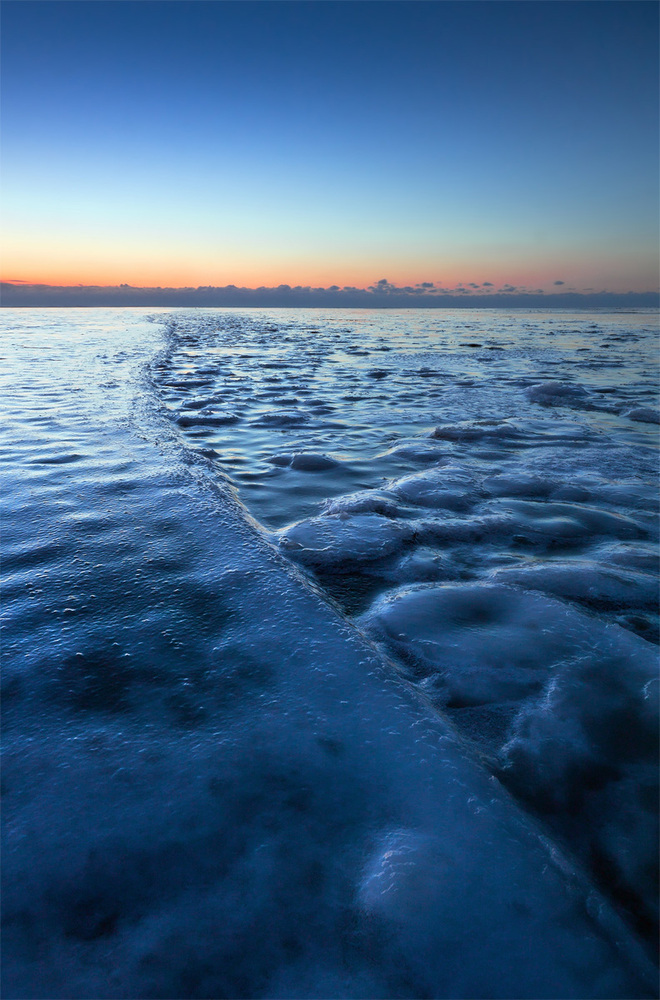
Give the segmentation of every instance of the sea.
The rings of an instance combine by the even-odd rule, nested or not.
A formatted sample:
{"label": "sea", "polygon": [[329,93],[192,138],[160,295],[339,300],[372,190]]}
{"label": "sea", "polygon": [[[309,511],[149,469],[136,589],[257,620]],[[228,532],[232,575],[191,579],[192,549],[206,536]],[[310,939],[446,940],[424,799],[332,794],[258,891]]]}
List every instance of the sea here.
{"label": "sea", "polygon": [[2,997],[11,998],[473,998],[657,998],[658,842],[658,311],[242,309],[6,309],[0,315],[2,422]]}

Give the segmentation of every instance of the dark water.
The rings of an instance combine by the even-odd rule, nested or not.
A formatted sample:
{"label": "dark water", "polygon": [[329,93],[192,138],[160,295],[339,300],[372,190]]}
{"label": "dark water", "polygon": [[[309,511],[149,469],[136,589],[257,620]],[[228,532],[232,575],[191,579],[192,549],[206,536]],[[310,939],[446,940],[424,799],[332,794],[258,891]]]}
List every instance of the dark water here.
{"label": "dark water", "polygon": [[3,311],[3,714],[4,997],[638,997],[656,995],[650,953],[657,913],[657,721],[656,314],[451,313],[247,310],[150,316],[140,310]]}

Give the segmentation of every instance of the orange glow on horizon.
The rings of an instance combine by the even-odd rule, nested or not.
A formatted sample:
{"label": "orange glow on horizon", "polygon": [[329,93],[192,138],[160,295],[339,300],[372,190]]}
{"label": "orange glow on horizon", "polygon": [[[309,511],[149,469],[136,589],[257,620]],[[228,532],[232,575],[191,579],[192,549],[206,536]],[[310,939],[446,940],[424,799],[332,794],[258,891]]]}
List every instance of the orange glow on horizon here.
{"label": "orange glow on horizon", "polygon": [[448,260],[420,258],[403,262],[385,254],[367,261],[351,259],[349,252],[345,259],[322,262],[291,254],[277,261],[240,259],[210,261],[197,252],[184,264],[172,261],[170,251],[163,248],[150,253],[148,263],[142,256],[118,253],[113,260],[109,249],[103,254],[90,250],[87,261],[81,262],[79,250],[65,245],[58,248],[42,247],[38,256],[23,247],[16,254],[5,253],[1,279],[11,283],[75,287],[79,285],[109,287],[125,284],[138,288],[223,287],[229,285],[254,289],[282,285],[318,288],[343,287],[367,288],[384,278],[397,287],[413,286],[426,281],[449,290],[477,285],[471,292],[492,293],[508,285],[531,291],[542,288],[545,293],[573,290],[585,291],[644,292],[657,290],[657,274],[654,263],[636,258],[622,260],[589,258],[530,260],[521,265],[510,255],[493,263],[497,256],[492,253]]}

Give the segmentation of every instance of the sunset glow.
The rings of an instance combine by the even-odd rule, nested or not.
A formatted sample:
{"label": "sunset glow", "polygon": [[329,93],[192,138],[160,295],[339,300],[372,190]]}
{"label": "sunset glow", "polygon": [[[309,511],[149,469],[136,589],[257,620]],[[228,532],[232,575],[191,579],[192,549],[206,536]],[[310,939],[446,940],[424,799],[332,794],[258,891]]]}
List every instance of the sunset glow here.
{"label": "sunset glow", "polygon": [[3,22],[3,280],[58,285],[208,286],[367,286],[383,277],[397,285],[505,287],[552,292],[562,285],[579,291],[646,292],[658,288],[656,7],[645,3],[294,3],[19,3],[8,0]]}

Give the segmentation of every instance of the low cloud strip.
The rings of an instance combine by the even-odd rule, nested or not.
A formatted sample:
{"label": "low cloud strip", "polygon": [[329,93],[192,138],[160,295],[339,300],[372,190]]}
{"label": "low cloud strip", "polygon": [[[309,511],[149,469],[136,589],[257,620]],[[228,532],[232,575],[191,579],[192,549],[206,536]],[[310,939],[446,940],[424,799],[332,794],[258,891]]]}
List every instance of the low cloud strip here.
{"label": "low cloud strip", "polygon": [[539,289],[529,290],[507,285],[493,291],[491,283],[446,289],[427,282],[400,287],[383,279],[366,288],[290,286],[247,288],[233,285],[172,288],[165,287],[103,286],[86,285],[62,286],[29,283],[22,281],[3,282],[0,287],[0,305],[7,307],[101,307],[105,306],[186,307],[296,307],[381,308],[531,308],[544,307],[567,308],[649,308],[660,307],[660,293],[652,291],[619,293],[566,291],[546,293]]}

